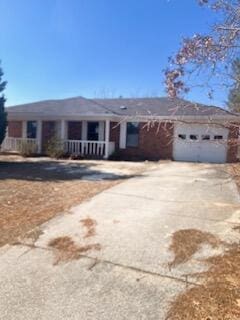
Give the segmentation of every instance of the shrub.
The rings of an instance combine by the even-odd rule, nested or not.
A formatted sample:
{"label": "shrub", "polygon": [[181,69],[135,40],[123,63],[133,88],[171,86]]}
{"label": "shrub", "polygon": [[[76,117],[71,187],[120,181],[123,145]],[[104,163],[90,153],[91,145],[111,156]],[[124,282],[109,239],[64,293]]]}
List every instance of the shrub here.
{"label": "shrub", "polygon": [[131,154],[133,155],[122,152],[120,151],[122,150],[117,150],[111,155],[110,155],[108,159],[112,161],[131,161],[140,162],[148,160],[146,157],[140,154],[135,154],[137,155]]}
{"label": "shrub", "polygon": [[30,143],[26,141],[21,141],[18,146],[18,150],[21,156],[22,155],[24,157],[29,157],[35,155],[36,155],[37,151],[37,145],[35,144]]}
{"label": "shrub", "polygon": [[64,156],[65,154],[64,149],[64,145],[63,141],[55,136],[54,137],[50,139],[47,143],[45,147],[45,151],[46,153],[49,157],[58,159]]}

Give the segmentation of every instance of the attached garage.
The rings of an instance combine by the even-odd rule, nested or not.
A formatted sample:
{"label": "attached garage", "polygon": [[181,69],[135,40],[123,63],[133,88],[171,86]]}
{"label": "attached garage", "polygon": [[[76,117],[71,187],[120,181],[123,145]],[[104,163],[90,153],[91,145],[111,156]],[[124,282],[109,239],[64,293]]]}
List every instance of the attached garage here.
{"label": "attached garage", "polygon": [[174,130],[173,156],[174,160],[179,161],[201,162],[220,163],[225,163],[227,160],[228,145],[228,141],[229,129],[219,126],[213,125],[177,123]]}

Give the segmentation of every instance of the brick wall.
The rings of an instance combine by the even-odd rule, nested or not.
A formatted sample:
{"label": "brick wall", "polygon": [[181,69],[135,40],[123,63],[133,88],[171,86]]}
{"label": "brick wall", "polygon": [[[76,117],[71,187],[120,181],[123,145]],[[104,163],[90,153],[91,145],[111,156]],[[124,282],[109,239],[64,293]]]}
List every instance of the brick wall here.
{"label": "brick wall", "polygon": [[68,124],[68,139],[71,140],[81,140],[82,134],[82,123],[79,121],[69,121]]}
{"label": "brick wall", "polygon": [[120,132],[120,124],[117,122],[111,122],[110,125],[110,140],[111,142],[115,142],[115,149],[118,150],[119,150],[119,146]]}
{"label": "brick wall", "polygon": [[8,124],[8,135],[9,137],[20,138],[22,137],[22,121],[9,121]]}
{"label": "brick wall", "polygon": [[165,122],[165,123],[158,124],[147,126],[146,123],[140,123],[139,138],[139,147],[128,147],[125,149],[119,149],[119,143],[120,129],[118,125],[113,131],[111,123],[111,141],[115,141],[116,148],[119,158],[131,160],[151,160],[168,159],[172,159],[173,145],[173,124]]}
{"label": "brick wall", "polygon": [[173,125],[169,123],[165,122],[165,123],[156,124],[153,126],[149,127],[145,124],[141,124],[140,137],[140,148],[143,154],[153,160],[164,159],[172,159],[173,143]]}

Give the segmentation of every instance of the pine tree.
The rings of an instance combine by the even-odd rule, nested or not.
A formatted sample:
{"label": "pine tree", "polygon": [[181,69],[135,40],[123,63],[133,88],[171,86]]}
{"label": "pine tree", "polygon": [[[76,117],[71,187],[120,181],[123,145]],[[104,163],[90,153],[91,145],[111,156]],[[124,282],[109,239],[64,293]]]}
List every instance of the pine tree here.
{"label": "pine tree", "polygon": [[240,57],[233,62],[232,69],[232,77],[234,82],[233,87],[230,91],[228,98],[228,106],[231,111],[236,112],[240,112]]}
{"label": "pine tree", "polygon": [[3,72],[0,66],[0,146],[4,139],[6,131],[7,123],[7,115],[4,107],[5,103],[5,98],[3,94],[3,92],[6,86],[6,81],[2,81]]}

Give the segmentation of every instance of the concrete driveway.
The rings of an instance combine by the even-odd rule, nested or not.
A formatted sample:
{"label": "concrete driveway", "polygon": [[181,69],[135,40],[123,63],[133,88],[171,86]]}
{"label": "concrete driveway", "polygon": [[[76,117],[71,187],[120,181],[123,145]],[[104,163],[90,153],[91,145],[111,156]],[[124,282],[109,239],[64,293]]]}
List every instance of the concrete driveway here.
{"label": "concrete driveway", "polygon": [[[223,165],[164,162],[159,164],[158,168],[126,181],[96,196],[89,201],[75,207],[68,213],[63,214],[42,226],[42,233],[33,246],[26,239],[26,244],[3,248],[0,252],[0,312],[2,319],[32,319],[72,319],[97,320],[110,319],[140,319],[155,320],[164,319],[170,303],[176,295],[186,289],[186,273],[189,281],[192,285],[197,280],[190,275],[207,267],[200,259],[220,252],[221,248],[214,249],[206,245],[189,261],[170,269],[167,264],[174,258],[169,249],[173,233],[182,229],[195,229],[209,232],[227,241],[235,242],[238,234],[232,230],[234,225],[240,222],[239,197],[236,186]],[[56,252],[49,246],[49,242],[58,237],[70,237],[76,244],[87,245],[98,244],[102,250],[90,250],[80,259],[54,265]],[[88,236],[86,227],[81,220],[89,218],[95,221],[94,232]]]}

